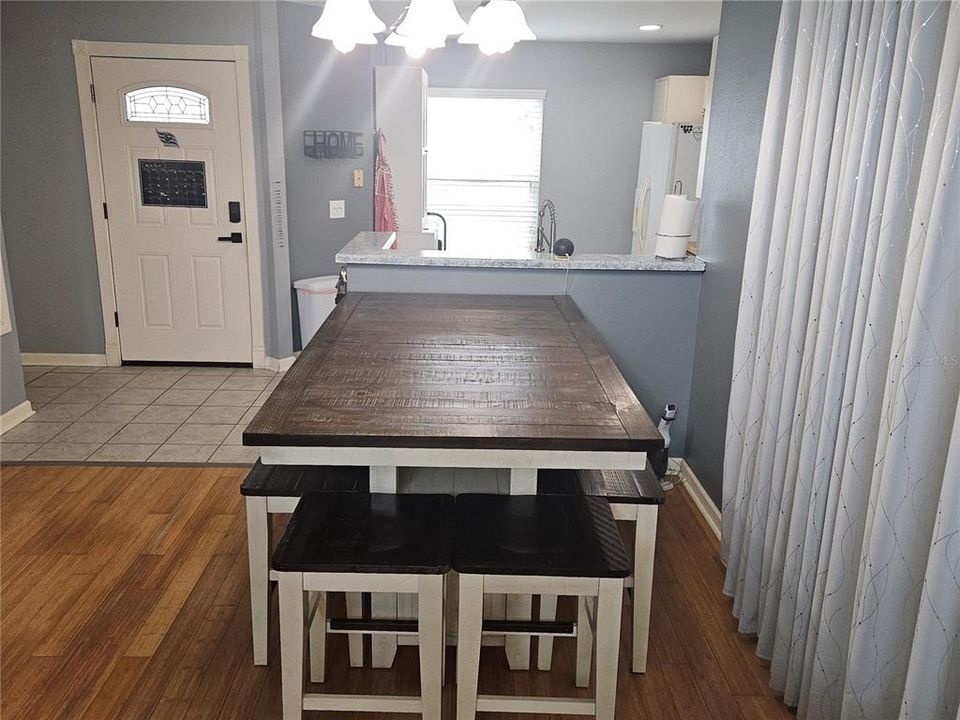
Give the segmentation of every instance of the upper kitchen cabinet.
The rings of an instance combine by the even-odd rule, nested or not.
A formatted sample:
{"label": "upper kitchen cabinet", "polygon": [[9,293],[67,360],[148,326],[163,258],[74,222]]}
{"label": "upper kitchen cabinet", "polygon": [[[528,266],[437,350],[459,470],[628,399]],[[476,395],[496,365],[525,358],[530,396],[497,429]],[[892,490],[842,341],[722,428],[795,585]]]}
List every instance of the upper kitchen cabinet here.
{"label": "upper kitchen cabinet", "polygon": [[704,120],[705,101],[708,76],[671,75],[657,79],[655,85],[652,121],[667,123],[702,124]]}
{"label": "upper kitchen cabinet", "polygon": [[377,128],[383,133],[385,157],[392,170],[399,231],[420,231],[424,224],[426,201],[426,170],[427,76],[421,67],[408,67],[377,66],[375,70],[375,111]]}

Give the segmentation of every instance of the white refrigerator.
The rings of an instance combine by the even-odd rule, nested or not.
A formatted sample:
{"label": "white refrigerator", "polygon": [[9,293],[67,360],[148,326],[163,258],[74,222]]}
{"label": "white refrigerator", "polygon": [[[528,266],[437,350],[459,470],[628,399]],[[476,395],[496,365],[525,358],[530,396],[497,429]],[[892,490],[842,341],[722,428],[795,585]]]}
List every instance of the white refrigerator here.
{"label": "white refrigerator", "polygon": [[654,256],[656,247],[656,237],[664,196],[669,193],[685,194],[695,198],[696,192],[699,160],[703,130],[702,126],[671,123],[643,122],[638,178],[634,204],[632,254]]}

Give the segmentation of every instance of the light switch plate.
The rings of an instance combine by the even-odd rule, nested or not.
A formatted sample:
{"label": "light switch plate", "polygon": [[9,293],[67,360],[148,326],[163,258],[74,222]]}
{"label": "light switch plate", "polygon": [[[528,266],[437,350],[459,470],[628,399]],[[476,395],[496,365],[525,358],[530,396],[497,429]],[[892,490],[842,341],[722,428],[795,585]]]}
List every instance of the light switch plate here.
{"label": "light switch plate", "polygon": [[329,219],[340,219],[345,218],[345,200],[331,200],[329,203]]}
{"label": "light switch plate", "polygon": [[364,185],[364,171],[361,167],[353,171],[353,188],[362,188]]}

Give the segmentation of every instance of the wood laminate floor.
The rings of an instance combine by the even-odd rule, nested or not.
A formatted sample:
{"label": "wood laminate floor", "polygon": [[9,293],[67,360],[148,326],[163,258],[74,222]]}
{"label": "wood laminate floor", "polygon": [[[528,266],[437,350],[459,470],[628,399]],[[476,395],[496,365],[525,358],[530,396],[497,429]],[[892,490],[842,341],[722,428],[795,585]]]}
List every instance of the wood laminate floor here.
{"label": "wood laminate floor", "polygon": [[[4,466],[0,480],[0,524],[2,528],[2,568],[0,572],[0,715],[6,720],[85,719],[280,719],[279,646],[274,622],[269,668],[252,665],[243,507],[238,488],[244,469],[215,467],[29,466]],[[755,641],[736,633],[729,600],[721,594],[722,572],[716,544],[682,490],[671,491],[659,522],[649,669],[643,677],[627,672],[629,613],[625,613],[617,718],[765,719],[793,717],[769,688],[767,665],[754,656]],[[482,656],[480,688],[484,692],[578,694],[573,685],[574,644],[572,640],[557,640],[553,672],[508,672],[502,650],[487,648]],[[330,638],[326,689],[340,691],[416,693],[418,686],[417,656],[414,648],[401,648],[393,670],[349,669],[343,635]],[[454,685],[449,680],[445,692],[445,717],[453,717]]]}

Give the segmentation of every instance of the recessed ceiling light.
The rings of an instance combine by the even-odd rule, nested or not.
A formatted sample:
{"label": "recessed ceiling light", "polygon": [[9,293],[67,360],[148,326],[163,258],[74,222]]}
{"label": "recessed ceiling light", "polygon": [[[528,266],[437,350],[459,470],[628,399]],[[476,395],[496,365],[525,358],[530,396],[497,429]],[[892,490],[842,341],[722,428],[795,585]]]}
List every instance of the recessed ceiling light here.
{"label": "recessed ceiling light", "polygon": [[656,31],[662,29],[662,25],[658,24],[642,24],[637,28],[641,31]]}

